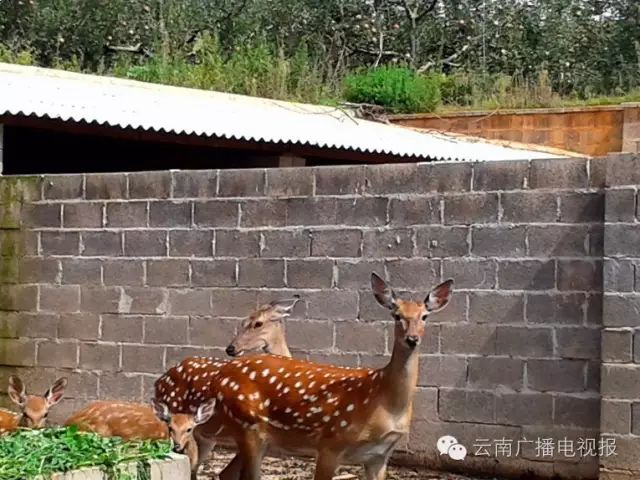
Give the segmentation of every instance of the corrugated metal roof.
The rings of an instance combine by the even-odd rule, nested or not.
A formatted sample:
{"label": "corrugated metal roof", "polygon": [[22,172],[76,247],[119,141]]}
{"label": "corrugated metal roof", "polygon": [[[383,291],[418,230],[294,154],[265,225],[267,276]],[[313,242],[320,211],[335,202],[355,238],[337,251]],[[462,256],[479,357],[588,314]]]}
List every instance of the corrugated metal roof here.
{"label": "corrugated metal roof", "polygon": [[228,139],[310,146],[320,148],[330,148],[422,159],[453,160],[506,160],[548,158],[557,156],[546,152],[502,146],[475,139],[455,137],[358,119],[337,108],[279,101],[217,92],[167,86],[127,80],[0,63],[0,115],[23,115],[153,131]]}

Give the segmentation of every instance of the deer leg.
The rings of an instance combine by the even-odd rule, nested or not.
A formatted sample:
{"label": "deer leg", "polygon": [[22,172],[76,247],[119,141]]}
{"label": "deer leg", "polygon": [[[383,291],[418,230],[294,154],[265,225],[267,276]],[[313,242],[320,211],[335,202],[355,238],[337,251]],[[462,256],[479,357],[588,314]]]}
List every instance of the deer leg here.
{"label": "deer leg", "polygon": [[242,464],[242,460],[239,454],[236,454],[231,461],[219,474],[219,480],[241,480],[242,470],[243,466]]}
{"label": "deer leg", "polygon": [[200,464],[207,459],[211,454],[216,444],[216,439],[203,434],[196,428],[194,432],[194,438],[196,442],[198,450],[198,458]]}
{"label": "deer leg", "polygon": [[[238,461],[242,467],[240,476],[241,480],[260,480],[261,474],[261,465],[266,445],[264,440],[258,431],[254,430],[246,433],[242,439],[237,443],[238,451],[237,457],[239,457]],[[235,459],[235,457],[229,465],[229,468]],[[226,466],[223,471],[228,468]]]}
{"label": "deer leg", "polygon": [[314,477],[314,480],[332,480],[334,474],[339,464],[338,459],[334,452],[328,451],[321,451],[317,453]]}
{"label": "deer leg", "polygon": [[364,465],[365,473],[365,480],[384,480],[386,476],[386,471],[387,467],[388,457],[378,457],[373,459]]}

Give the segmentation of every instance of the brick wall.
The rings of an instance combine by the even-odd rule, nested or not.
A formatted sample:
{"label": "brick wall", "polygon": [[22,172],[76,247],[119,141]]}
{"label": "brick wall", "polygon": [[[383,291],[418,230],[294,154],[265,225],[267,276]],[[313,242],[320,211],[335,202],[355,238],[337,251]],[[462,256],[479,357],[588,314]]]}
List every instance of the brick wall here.
{"label": "brick wall", "polygon": [[[398,459],[449,469],[520,476],[529,471],[547,477],[598,478],[598,458],[543,457],[525,442],[515,458],[517,440],[595,438],[599,431],[623,435],[621,448],[633,448],[638,427],[631,422],[638,381],[631,344],[637,301],[633,291],[633,254],[638,252],[635,223],[635,188],[603,188],[608,164],[610,181],[636,183],[638,158],[607,159],[248,170],[75,175],[0,179],[0,267],[0,386],[16,371],[36,390],[44,390],[57,374],[70,376],[69,398],[56,409],[56,420],[93,398],[148,399],[156,376],[176,361],[190,354],[222,355],[241,318],[260,303],[297,293],[303,296],[286,328],[295,355],[347,365],[379,366],[389,357],[392,331],[388,313],[376,305],[368,285],[371,270],[387,275],[397,290],[422,298],[432,284],[449,276],[457,281],[452,305],[431,319],[422,351],[420,376],[411,434]],[[436,455],[435,441],[441,434],[453,434],[474,453],[482,440],[513,439],[513,454],[469,457],[461,464]],[[599,399],[603,284],[606,288],[602,420]],[[623,469],[627,460],[640,470],[636,457],[603,466]],[[618,163],[627,168],[617,177]],[[625,231],[615,236],[608,227]]]}
{"label": "brick wall", "polygon": [[627,105],[560,109],[538,109],[514,111],[488,112],[467,112],[433,115],[434,114],[401,115],[394,118],[393,122],[408,126],[453,132],[492,139],[541,145],[591,155],[604,155],[614,152],[637,152],[637,145],[631,141],[631,135],[640,131],[637,127],[640,109],[636,103]]}

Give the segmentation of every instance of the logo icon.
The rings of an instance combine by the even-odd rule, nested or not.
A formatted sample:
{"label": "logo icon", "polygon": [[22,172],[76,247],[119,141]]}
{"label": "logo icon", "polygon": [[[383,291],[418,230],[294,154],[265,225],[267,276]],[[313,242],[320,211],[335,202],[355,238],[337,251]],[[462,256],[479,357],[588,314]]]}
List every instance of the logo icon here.
{"label": "logo icon", "polygon": [[453,460],[460,461],[464,460],[467,454],[467,450],[466,447],[459,443],[455,437],[448,435],[440,437],[437,441],[437,448],[440,454],[449,456]]}

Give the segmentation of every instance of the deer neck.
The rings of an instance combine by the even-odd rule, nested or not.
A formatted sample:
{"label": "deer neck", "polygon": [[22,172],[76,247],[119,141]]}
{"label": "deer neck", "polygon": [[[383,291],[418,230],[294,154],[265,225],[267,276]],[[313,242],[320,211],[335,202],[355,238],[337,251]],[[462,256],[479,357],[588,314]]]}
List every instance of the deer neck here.
{"label": "deer neck", "polygon": [[268,353],[275,355],[278,355],[291,358],[292,356],[285,339],[284,334],[281,330],[279,335],[276,335],[274,340],[269,344]]}
{"label": "deer neck", "polygon": [[186,443],[185,454],[189,458],[191,469],[197,468],[199,460],[198,454],[199,454],[198,450],[198,446],[196,441],[193,437]]}
{"label": "deer neck", "polygon": [[403,332],[396,331],[394,346],[391,358],[387,366],[383,368],[384,375],[382,380],[384,384],[382,391],[384,392],[386,403],[395,413],[402,413],[411,410],[415,388],[417,383],[419,359],[419,350],[417,347],[412,349],[406,346]]}

